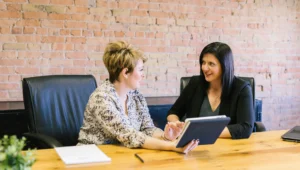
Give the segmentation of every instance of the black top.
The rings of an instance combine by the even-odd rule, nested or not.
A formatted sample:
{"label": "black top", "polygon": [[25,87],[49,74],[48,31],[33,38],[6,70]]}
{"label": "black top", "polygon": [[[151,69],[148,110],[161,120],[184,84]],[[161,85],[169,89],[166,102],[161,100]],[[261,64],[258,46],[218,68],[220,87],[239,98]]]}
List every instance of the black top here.
{"label": "black top", "polygon": [[219,114],[219,110],[220,106],[219,104],[216,109],[213,112],[211,106],[209,102],[208,96],[206,94],[202,103],[202,104],[199,115],[199,117],[214,116]]}
{"label": "black top", "polygon": [[[254,112],[252,91],[249,83],[240,79],[235,76],[233,83],[233,87],[230,95],[221,100],[220,106],[219,115],[225,115],[231,118],[229,125],[227,126],[232,137],[234,139],[248,138],[251,134],[253,129],[254,123]],[[200,76],[193,76],[189,82],[189,83],[184,89],[179,97],[168,113],[168,115],[173,114],[177,115],[181,120],[185,115],[187,119],[193,117],[198,117],[206,92],[204,88],[204,82],[200,78],[201,74]]]}

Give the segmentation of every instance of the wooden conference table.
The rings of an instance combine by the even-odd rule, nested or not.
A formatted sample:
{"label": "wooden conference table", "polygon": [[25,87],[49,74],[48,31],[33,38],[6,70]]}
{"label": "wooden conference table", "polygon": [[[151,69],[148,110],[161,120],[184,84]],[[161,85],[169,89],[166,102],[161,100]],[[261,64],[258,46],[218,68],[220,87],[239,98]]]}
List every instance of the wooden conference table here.
{"label": "wooden conference table", "polygon": [[[152,150],[140,149],[129,149],[121,146],[107,145],[98,146],[102,151],[112,159],[111,163],[91,164],[87,164],[67,166],[60,160],[54,149],[38,150],[36,153],[37,162],[32,167],[33,170],[44,170],[53,169],[58,170],[62,169],[83,170],[94,170],[102,169],[106,170],[113,169],[154,169],[173,170],[177,169],[184,170],[188,169],[217,170],[255,170],[259,169],[268,170],[288,169],[288,170],[300,168],[300,143],[281,141],[281,135],[287,131],[282,130],[280,131],[272,131],[257,133],[253,133],[249,139],[238,140],[224,139],[218,139],[214,145],[207,145],[199,146],[192,152],[186,155],[173,152]],[[144,160],[144,164],[134,156],[137,152]]]}

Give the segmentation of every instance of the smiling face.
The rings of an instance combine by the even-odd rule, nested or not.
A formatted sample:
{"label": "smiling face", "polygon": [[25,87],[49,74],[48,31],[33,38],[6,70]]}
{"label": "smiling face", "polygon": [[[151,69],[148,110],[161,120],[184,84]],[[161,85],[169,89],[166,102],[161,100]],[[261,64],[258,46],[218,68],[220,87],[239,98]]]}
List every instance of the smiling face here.
{"label": "smiling face", "polygon": [[127,73],[127,77],[126,82],[127,86],[131,89],[136,89],[140,87],[141,81],[144,77],[144,65],[142,60],[140,58],[137,62],[136,66],[132,72],[131,73]]}
{"label": "smiling face", "polygon": [[217,58],[213,54],[209,53],[208,53],[203,56],[202,61],[201,68],[204,74],[205,78],[206,81],[210,83],[215,82],[220,82],[222,77],[222,70],[221,65]]}

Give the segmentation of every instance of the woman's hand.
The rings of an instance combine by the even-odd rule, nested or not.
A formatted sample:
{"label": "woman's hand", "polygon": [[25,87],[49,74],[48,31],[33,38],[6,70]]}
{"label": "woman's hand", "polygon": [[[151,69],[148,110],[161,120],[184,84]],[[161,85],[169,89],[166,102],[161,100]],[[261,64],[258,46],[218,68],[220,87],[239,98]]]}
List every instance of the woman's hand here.
{"label": "woman's hand", "polygon": [[166,138],[168,140],[172,141],[176,139],[181,133],[183,129],[184,125],[184,123],[179,121],[175,121],[177,122],[168,122],[165,127],[164,132],[164,138]]}
{"label": "woman's hand", "polygon": [[198,138],[196,141],[195,139],[193,140],[186,145],[182,148],[176,148],[176,142],[172,142],[173,146],[172,146],[171,150],[182,153],[186,154],[191,151],[198,146],[199,142]]}

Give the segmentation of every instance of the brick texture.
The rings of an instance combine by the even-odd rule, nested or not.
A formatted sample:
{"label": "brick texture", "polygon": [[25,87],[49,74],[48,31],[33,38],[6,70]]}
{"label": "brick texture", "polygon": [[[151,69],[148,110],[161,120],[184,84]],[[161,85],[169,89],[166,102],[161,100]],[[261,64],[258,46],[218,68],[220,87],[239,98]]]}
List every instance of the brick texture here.
{"label": "brick texture", "polygon": [[103,50],[108,42],[119,40],[126,40],[143,50],[149,59],[145,66],[145,80],[141,89],[142,93],[146,96],[179,96],[179,77],[195,75],[199,73],[198,57],[204,46],[213,41],[221,41],[230,45],[233,49],[235,60],[235,75],[256,77],[256,98],[263,100],[263,121],[268,129],[286,129],[300,124],[300,21],[300,0],[260,1],[232,0],[201,0],[197,1],[175,0],[134,1],[102,0],[1,0],[0,7],[0,101],[22,101],[21,79],[25,77],[53,74],[93,74],[99,83],[108,77],[102,61]]}

